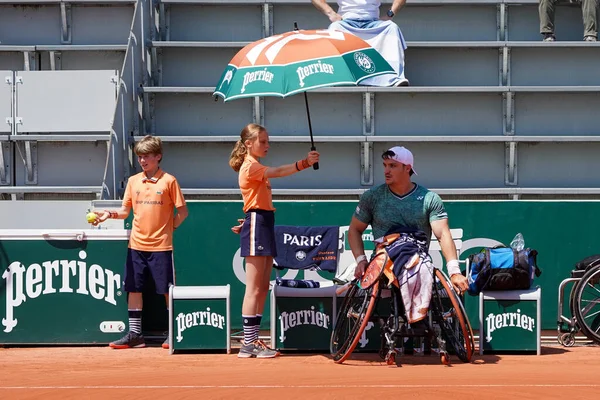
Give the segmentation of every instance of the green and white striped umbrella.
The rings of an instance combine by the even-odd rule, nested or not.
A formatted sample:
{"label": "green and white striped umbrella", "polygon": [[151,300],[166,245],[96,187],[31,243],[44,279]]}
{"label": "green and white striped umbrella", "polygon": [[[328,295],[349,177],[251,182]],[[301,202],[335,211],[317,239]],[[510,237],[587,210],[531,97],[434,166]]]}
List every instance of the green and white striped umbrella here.
{"label": "green and white striped umbrella", "polygon": [[324,87],[356,85],[363,80],[377,75],[394,73],[393,69],[381,55],[365,41],[349,33],[326,30],[297,30],[261,39],[246,46],[235,55],[223,73],[216,87],[214,94],[223,97],[225,101],[246,97],[261,96],[272,96],[285,97],[312,89]]}

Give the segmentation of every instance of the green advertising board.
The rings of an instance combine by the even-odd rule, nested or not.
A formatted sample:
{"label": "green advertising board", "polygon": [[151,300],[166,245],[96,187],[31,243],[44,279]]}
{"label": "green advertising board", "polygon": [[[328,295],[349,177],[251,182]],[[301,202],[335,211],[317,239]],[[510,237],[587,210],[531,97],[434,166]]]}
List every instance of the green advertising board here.
{"label": "green advertising board", "polygon": [[274,347],[278,349],[329,351],[332,326],[335,319],[334,310],[334,297],[289,297],[277,296],[275,308],[275,323],[271,325]]}
{"label": "green advertising board", "polygon": [[[46,232],[25,230],[0,230],[0,306],[1,312],[0,343],[107,343],[120,337],[127,324],[126,296],[121,287],[122,276],[127,244],[127,230],[103,230]],[[600,201],[453,201],[446,203],[451,228],[463,228],[461,260],[487,246],[499,243],[509,244],[516,233],[523,233],[525,245],[539,251],[538,264],[544,273],[533,283],[540,286],[544,294],[542,308],[542,329],[556,329],[559,283],[568,277],[576,262],[587,256],[598,253],[596,227],[600,225]],[[243,214],[241,201],[188,201],[189,217],[174,235],[176,286],[216,286],[231,285],[231,327],[241,330],[241,306],[245,288],[244,258],[240,257],[239,236],[231,232],[231,228]],[[345,236],[357,201],[279,201],[275,203],[277,224],[306,226],[339,225],[342,247],[339,257],[339,268],[341,272],[354,261]],[[151,330],[163,332],[169,329],[164,301],[160,296],[153,294],[148,302],[144,300],[144,331],[151,322]],[[329,281],[334,274],[325,272],[286,270],[280,273],[283,278]],[[478,298],[466,296],[466,309],[473,327],[478,328]],[[270,299],[266,300],[262,328],[267,330],[270,325]],[[441,252],[432,250],[432,259],[442,260]],[[371,240],[369,233],[365,231],[364,240]]]}
{"label": "green advertising board", "polygon": [[29,230],[9,231],[1,229],[0,234],[0,308],[2,312],[0,338],[1,344],[53,344],[108,343],[121,337],[127,328],[127,297],[122,289],[123,262],[127,248],[128,232],[124,230],[53,231],[49,233]]}
{"label": "green advertising board", "polygon": [[[557,289],[560,282],[567,277],[577,261],[592,254],[598,253],[596,227],[600,225],[600,202],[586,201],[449,201],[445,203],[449,216],[450,228],[463,228],[461,259],[480,250],[482,246],[492,246],[498,243],[508,244],[518,232],[523,234],[526,246],[539,250],[538,263],[544,273],[534,281],[544,290],[544,303],[542,309],[542,319],[543,329],[555,329],[557,312]],[[218,285],[231,284],[231,298],[232,328],[241,329],[241,307],[245,286],[244,261],[239,252],[239,236],[229,230],[243,215],[241,202],[229,201],[189,201],[189,218],[175,233],[175,256],[176,279],[178,285]],[[276,201],[276,223],[283,225],[316,226],[321,225],[339,225],[344,239],[344,245],[339,258],[339,268],[344,269],[354,260],[344,236],[357,203],[353,201]],[[323,272],[290,270],[285,272],[285,278],[324,280],[331,279],[332,274]],[[466,296],[467,311],[474,328],[478,329],[478,298]],[[266,301],[262,326],[265,330],[269,327],[269,300]],[[433,259],[442,259],[440,252],[434,252]]]}
{"label": "green advertising board", "polygon": [[523,351],[538,351],[538,335],[537,304],[536,300],[502,300],[488,299],[483,301],[483,327],[481,344],[484,352]]}
{"label": "green advertising board", "polygon": [[173,350],[177,350],[228,349],[227,315],[226,299],[180,299],[173,302]]}

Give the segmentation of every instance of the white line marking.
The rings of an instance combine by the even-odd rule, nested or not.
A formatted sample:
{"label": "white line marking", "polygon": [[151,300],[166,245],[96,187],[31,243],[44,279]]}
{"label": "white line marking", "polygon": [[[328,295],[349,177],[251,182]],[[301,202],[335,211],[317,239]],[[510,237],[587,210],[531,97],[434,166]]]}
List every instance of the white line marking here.
{"label": "white line marking", "polygon": [[164,385],[142,386],[118,386],[114,385],[102,386],[10,386],[0,387],[0,390],[49,389],[63,390],[76,389],[250,389],[254,388],[261,389],[320,389],[343,388],[520,388],[527,387],[550,388],[593,388],[600,387],[600,384],[468,384],[446,385],[425,384],[385,385],[349,385],[346,384],[342,385]]}

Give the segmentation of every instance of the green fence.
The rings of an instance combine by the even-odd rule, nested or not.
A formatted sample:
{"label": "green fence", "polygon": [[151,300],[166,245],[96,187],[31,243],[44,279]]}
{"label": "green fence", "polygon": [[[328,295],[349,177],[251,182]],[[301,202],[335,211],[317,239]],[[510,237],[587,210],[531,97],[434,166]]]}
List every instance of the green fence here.
{"label": "green fence", "polygon": [[87,235],[65,232],[54,232],[50,234],[3,230],[0,236],[0,311],[2,315],[0,329],[0,343],[17,344],[35,343],[64,344],[108,343],[121,337],[127,328],[127,296],[122,290],[123,263],[127,246],[127,232],[123,230],[110,232],[88,231]]}
{"label": "green fence", "polygon": [[[126,251],[126,234],[117,239],[97,238],[51,240],[47,237],[27,238],[20,231],[0,231],[0,310],[1,316],[0,343],[104,343],[118,338],[127,321],[126,297],[121,290],[121,277]],[[544,273],[534,283],[542,287],[542,329],[556,328],[558,285],[567,277],[575,262],[592,254],[600,253],[596,229],[600,224],[600,202],[538,201],[458,201],[446,203],[451,227],[464,229],[461,259],[496,241],[508,244],[517,232],[522,232],[527,246],[539,250],[538,262]],[[239,253],[239,236],[232,233],[230,229],[242,215],[241,202],[188,202],[190,217],[175,234],[176,285],[231,285],[231,327],[241,329],[241,305],[244,292],[244,265]],[[340,225],[342,231],[347,230],[356,201],[275,202],[277,223],[288,225]],[[144,306],[144,330],[163,332],[168,330],[167,316],[163,297],[152,294],[150,288]],[[467,297],[467,310],[472,323],[477,328],[477,298]],[[313,272],[286,271],[286,278],[324,279]],[[352,256],[346,242],[340,257],[340,265],[343,269],[352,262]],[[269,305],[267,301],[263,319],[263,328],[269,328]],[[323,278],[331,278],[331,274],[322,273]]]}
{"label": "green fence", "polygon": [[[568,275],[575,262],[586,256],[600,252],[596,230],[600,223],[600,202],[588,201],[575,202],[569,201],[454,201],[446,203],[451,228],[462,228],[464,232],[461,259],[496,241],[508,244],[518,231],[523,234],[526,246],[539,250],[538,263],[544,274],[534,282],[542,287],[543,295],[542,315],[543,329],[556,329],[558,285]],[[240,309],[244,291],[244,273],[243,260],[239,255],[239,237],[229,230],[243,214],[240,202],[216,202],[189,202],[190,217],[176,233],[175,247],[176,282],[180,285],[232,285],[232,327],[241,328]],[[277,224],[288,225],[338,225],[347,227],[357,203],[353,201],[339,201],[291,202],[275,202]],[[467,297],[467,310],[473,325],[477,329],[477,297]],[[345,267],[353,260],[346,243],[345,250],[340,256],[341,267]],[[305,278],[305,272],[287,271],[287,278]],[[262,327],[269,327],[267,303]],[[308,278],[313,279],[315,273],[308,271]],[[325,277],[332,277],[325,273],[320,273]]]}

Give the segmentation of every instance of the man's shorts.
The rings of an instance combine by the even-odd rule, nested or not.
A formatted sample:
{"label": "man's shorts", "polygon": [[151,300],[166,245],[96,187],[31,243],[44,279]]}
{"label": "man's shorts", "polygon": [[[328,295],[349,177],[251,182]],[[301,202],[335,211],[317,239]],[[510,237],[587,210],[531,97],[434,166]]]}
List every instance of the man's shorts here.
{"label": "man's shorts", "polygon": [[270,256],[275,257],[277,254],[276,250],[274,226],[275,224],[274,212],[256,209],[247,212],[240,234],[241,257],[254,256]]}
{"label": "man's shorts", "polygon": [[155,252],[143,251],[128,248],[124,281],[124,290],[127,292],[143,292],[144,284],[147,275],[150,274],[155,284],[157,294],[167,294],[169,290],[169,286],[174,283],[173,258],[172,250]]}

